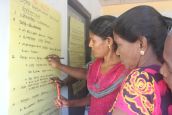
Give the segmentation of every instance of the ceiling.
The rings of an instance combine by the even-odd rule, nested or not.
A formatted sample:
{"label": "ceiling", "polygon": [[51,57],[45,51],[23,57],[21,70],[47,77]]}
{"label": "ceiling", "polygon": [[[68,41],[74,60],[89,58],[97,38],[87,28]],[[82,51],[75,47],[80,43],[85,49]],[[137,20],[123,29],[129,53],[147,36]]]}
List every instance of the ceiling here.
{"label": "ceiling", "polygon": [[169,0],[99,0],[102,6],[116,5],[119,4],[126,4],[137,3],[150,2],[163,1],[171,1]]}

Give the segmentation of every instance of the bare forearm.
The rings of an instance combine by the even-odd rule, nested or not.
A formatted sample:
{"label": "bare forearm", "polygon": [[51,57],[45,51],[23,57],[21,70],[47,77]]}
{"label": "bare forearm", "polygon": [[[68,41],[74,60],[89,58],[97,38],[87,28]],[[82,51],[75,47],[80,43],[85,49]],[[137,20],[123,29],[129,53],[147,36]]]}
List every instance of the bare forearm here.
{"label": "bare forearm", "polygon": [[87,69],[83,68],[78,68],[69,66],[62,64],[56,68],[64,72],[77,79],[86,79],[87,71]]}

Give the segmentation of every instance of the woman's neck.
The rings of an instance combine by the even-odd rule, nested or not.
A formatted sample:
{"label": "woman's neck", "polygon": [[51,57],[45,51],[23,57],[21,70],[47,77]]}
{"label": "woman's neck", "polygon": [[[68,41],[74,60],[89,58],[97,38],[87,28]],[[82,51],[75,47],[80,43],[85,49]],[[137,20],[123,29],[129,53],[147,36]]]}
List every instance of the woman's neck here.
{"label": "woman's neck", "polygon": [[153,49],[149,49],[145,54],[145,56],[140,57],[140,61],[138,65],[139,67],[143,67],[151,65],[156,65],[154,64],[158,65],[161,65],[161,63],[158,59],[156,55],[152,50]]}
{"label": "woman's neck", "polygon": [[108,65],[112,65],[116,64],[120,62],[120,60],[119,56],[116,55],[116,53],[109,53],[108,55],[103,58],[103,64]]}
{"label": "woman's neck", "polygon": [[114,53],[112,53],[108,55],[103,58],[103,63],[101,65],[100,70],[101,74],[105,74],[106,73],[115,66],[115,64],[119,63],[120,61],[119,57]]}

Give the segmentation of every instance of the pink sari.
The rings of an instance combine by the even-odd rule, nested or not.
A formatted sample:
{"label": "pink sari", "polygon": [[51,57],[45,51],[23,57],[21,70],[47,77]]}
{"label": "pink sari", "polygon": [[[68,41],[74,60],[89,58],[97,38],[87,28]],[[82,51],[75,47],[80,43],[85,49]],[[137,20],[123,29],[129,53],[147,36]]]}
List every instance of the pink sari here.
{"label": "pink sari", "polygon": [[104,60],[98,59],[91,64],[90,64],[88,73],[87,78],[87,86],[89,91],[91,95],[90,108],[89,115],[105,115],[109,112],[108,111],[112,105],[115,100],[114,96],[115,97],[116,97],[121,85],[122,80],[123,82],[124,76],[125,70],[126,70],[124,66],[120,63],[117,64],[105,74],[101,74],[100,69],[101,65],[103,61]]}
{"label": "pink sari", "polygon": [[152,66],[138,68],[131,71],[124,81],[123,86],[122,84],[121,90],[118,95],[117,100],[115,104],[115,107],[120,109],[125,112],[129,115],[172,115],[172,94],[164,81],[162,76],[158,73],[160,68],[160,66],[156,65],[150,65]]}

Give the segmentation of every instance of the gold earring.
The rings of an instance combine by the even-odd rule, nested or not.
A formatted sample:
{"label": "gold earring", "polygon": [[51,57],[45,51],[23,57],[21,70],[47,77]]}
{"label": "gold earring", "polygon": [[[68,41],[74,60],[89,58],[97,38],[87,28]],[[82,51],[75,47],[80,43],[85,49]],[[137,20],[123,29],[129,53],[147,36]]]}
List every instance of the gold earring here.
{"label": "gold earring", "polygon": [[109,49],[111,48],[110,45],[111,44],[108,45]]}
{"label": "gold earring", "polygon": [[145,52],[142,50],[140,51],[140,55],[142,55],[143,56]]}

